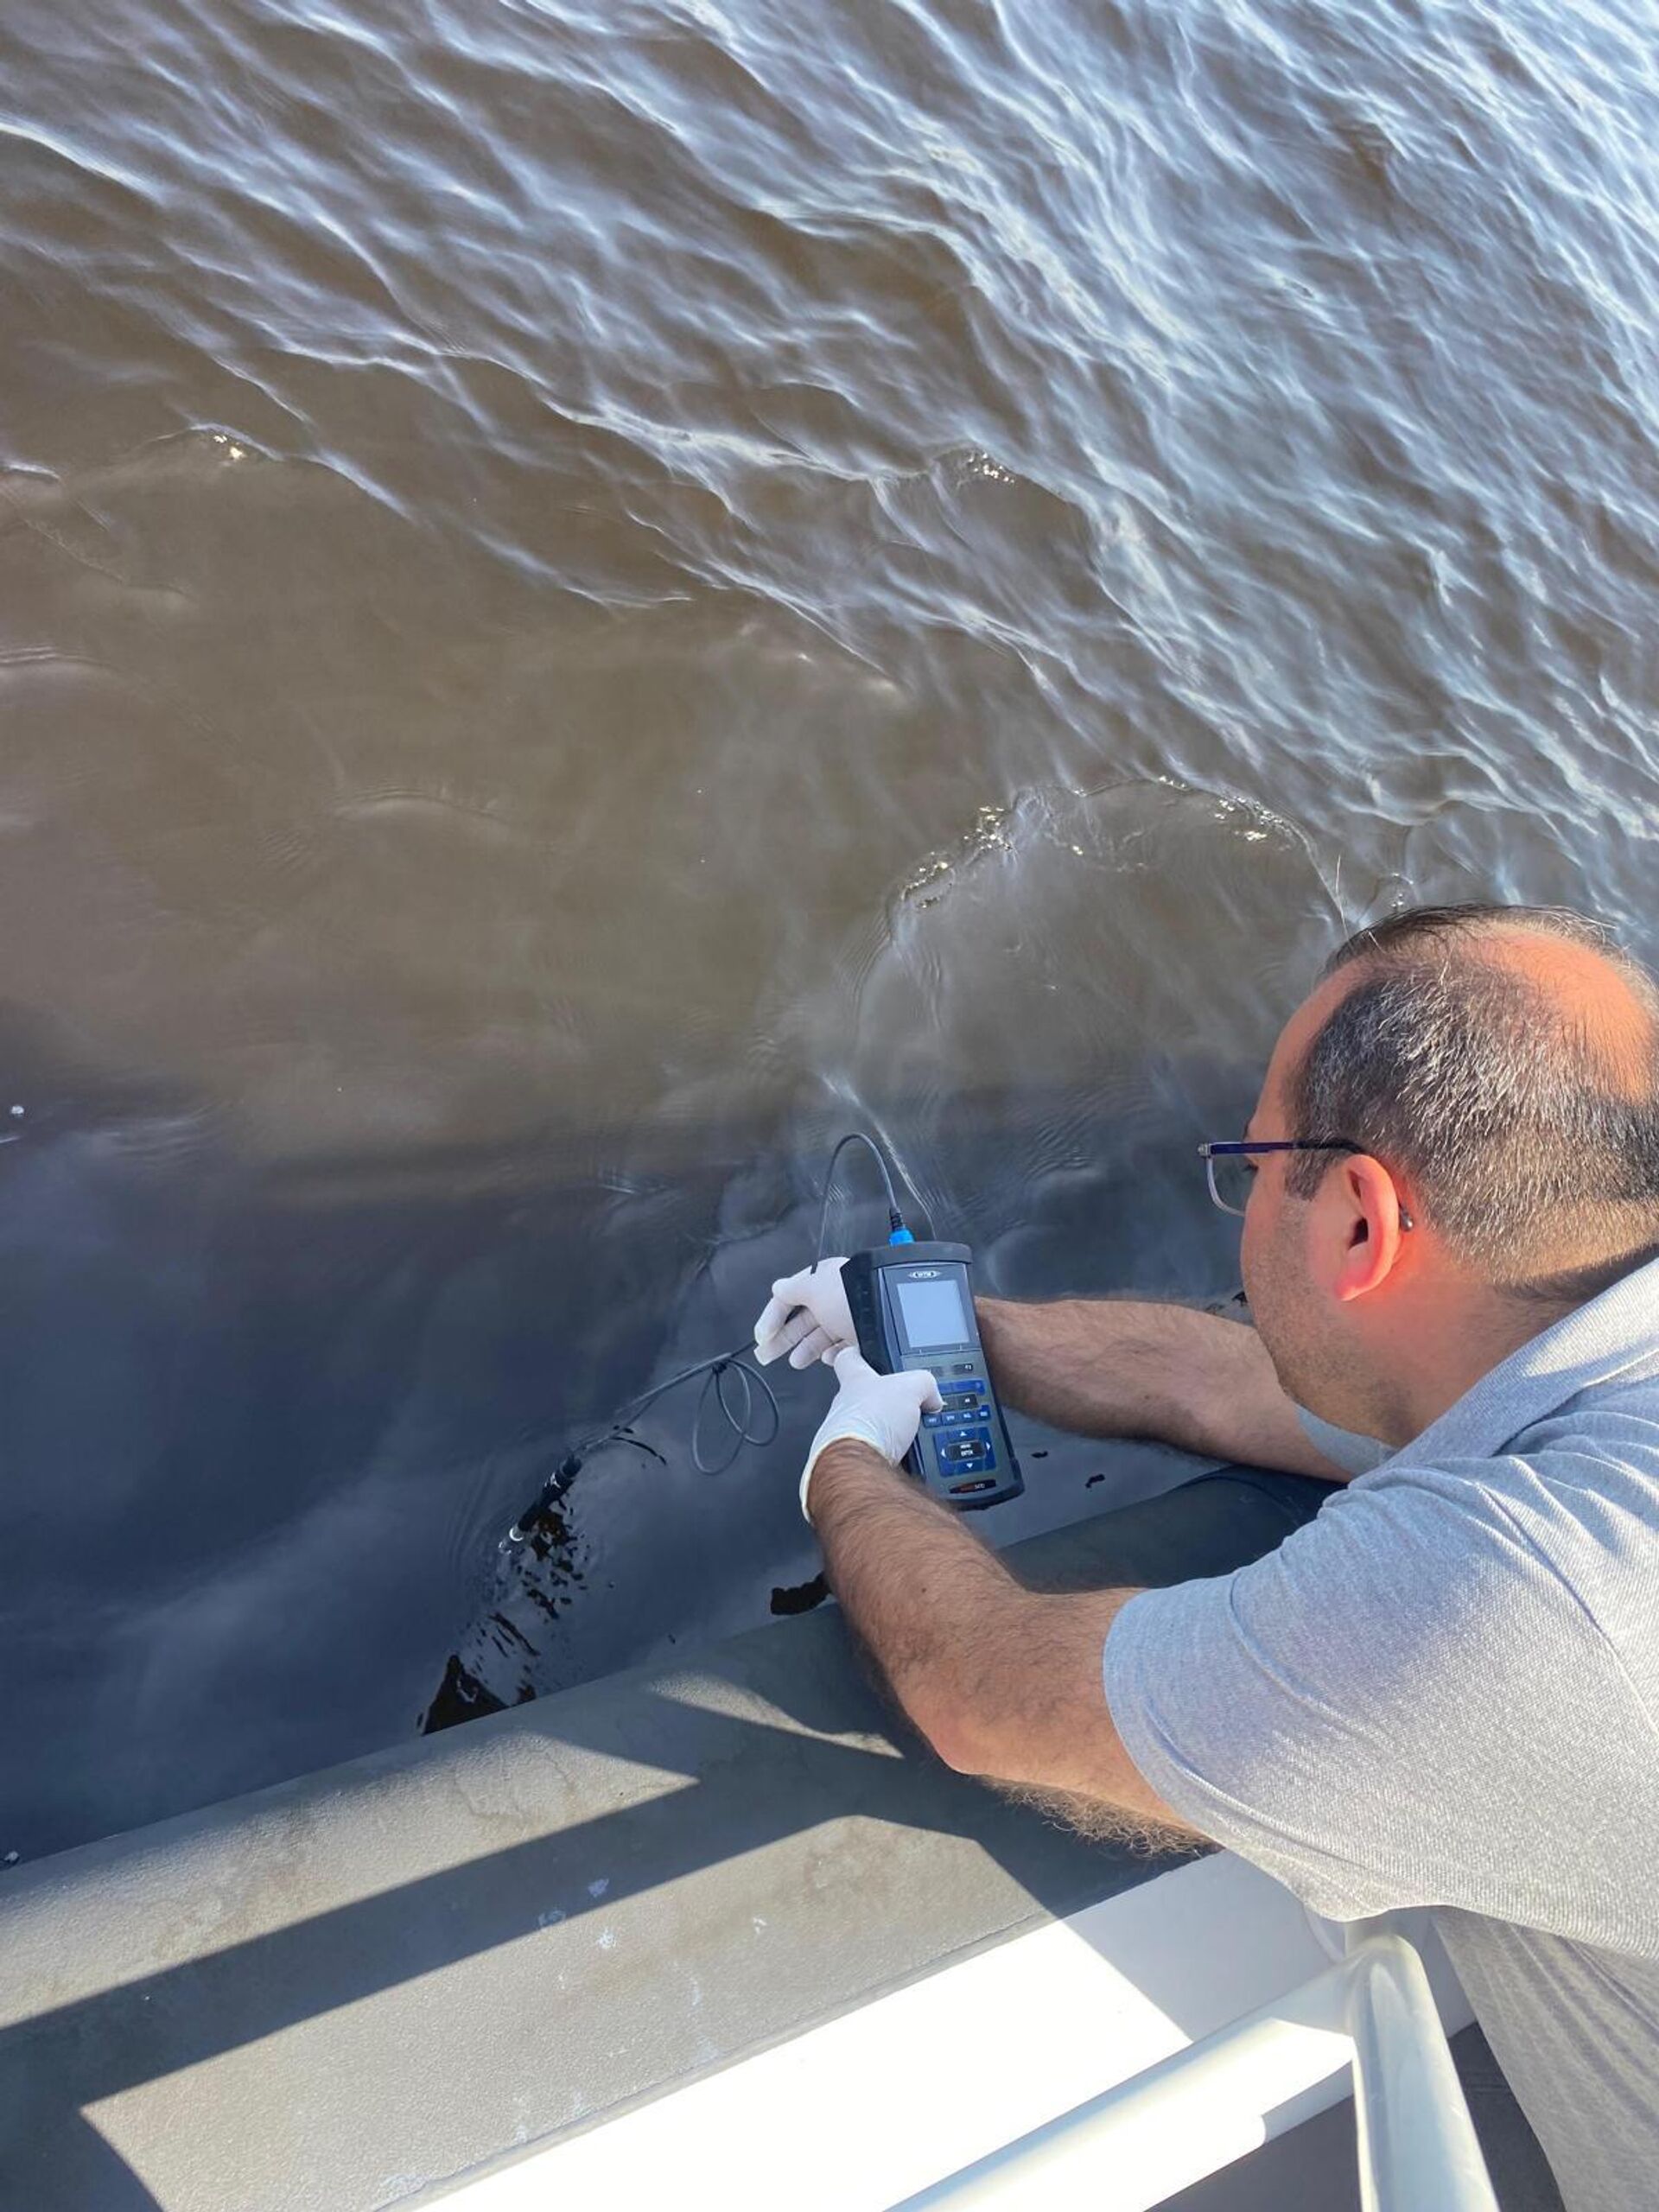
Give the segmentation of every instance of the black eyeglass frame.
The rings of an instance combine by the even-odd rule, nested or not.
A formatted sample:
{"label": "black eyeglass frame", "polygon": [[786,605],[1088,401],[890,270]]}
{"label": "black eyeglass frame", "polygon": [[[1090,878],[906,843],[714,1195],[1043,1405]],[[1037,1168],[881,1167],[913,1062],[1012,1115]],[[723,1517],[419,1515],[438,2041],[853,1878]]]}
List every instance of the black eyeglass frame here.
{"label": "black eyeglass frame", "polygon": [[[1243,1218],[1245,1208],[1230,1205],[1219,1195],[1213,1163],[1217,1157],[1236,1157],[1254,1154],[1308,1151],[1337,1151],[1361,1154],[1366,1148],[1351,1141],[1268,1140],[1212,1141],[1197,1147],[1205,1162],[1210,1197],[1219,1210],[1235,1217]],[[1410,1230],[1415,1225],[1408,1211],[1402,1206],[1398,1213],[1402,1230]]]}

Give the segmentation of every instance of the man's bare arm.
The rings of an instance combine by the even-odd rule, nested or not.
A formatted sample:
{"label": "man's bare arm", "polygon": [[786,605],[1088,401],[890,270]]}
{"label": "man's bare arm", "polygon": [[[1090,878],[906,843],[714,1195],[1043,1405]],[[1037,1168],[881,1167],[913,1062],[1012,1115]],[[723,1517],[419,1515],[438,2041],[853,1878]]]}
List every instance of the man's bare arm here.
{"label": "man's bare arm", "polygon": [[1313,1446],[1254,1327],[1178,1304],[1126,1300],[1072,1300],[1028,1305],[980,1297],[976,1302],[981,1331],[999,1393],[1008,1404],[1056,1427],[1086,1435],[1147,1437],[1207,1456],[1338,1480],[1348,1476]]}
{"label": "man's bare arm", "polygon": [[1101,1667],[1106,1633],[1133,1589],[1065,1594],[1027,1590],[963,1523],[861,1442],[843,1440],[824,1448],[813,1469],[810,1502],[831,1588],[910,1719],[946,1763],[962,1770],[1117,1813],[1116,1834],[1192,1840],[1193,1834],[1143,1780],[1118,1737],[1104,1694]]}

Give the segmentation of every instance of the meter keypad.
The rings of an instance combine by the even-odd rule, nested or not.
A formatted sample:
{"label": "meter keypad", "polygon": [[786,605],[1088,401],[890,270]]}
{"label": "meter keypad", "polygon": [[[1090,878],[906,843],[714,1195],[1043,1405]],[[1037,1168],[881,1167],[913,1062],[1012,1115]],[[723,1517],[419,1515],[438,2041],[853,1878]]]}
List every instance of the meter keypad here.
{"label": "meter keypad", "polygon": [[948,1471],[977,1472],[994,1465],[995,1460],[988,1433],[984,1428],[938,1439],[937,1449],[941,1466]]}
{"label": "meter keypad", "polygon": [[992,1413],[983,1382],[976,1378],[969,1381],[944,1382],[941,1387],[942,1409],[922,1416],[925,1428],[954,1430],[988,1422]]}
{"label": "meter keypad", "polygon": [[939,1468],[947,1476],[981,1475],[996,1465],[988,1428],[992,1408],[987,1386],[976,1371],[977,1362],[959,1361],[942,1371],[940,1384],[942,1404],[939,1411],[924,1415],[922,1426],[935,1432],[935,1444]]}

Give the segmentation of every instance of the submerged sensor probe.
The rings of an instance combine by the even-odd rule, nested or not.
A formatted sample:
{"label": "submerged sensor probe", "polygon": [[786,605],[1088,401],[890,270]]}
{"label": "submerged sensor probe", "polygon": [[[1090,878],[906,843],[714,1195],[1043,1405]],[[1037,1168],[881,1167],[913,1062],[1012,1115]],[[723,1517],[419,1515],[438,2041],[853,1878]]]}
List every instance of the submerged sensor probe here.
{"label": "submerged sensor probe", "polygon": [[[841,1138],[831,1153],[823,1189],[815,1265],[823,1259],[836,1168],[848,1146],[861,1143],[874,1156],[882,1177],[889,1218],[889,1245],[849,1257],[842,1270],[862,1355],[879,1371],[927,1369],[936,1374],[945,1405],[940,1414],[923,1415],[923,1428],[902,1465],[941,1501],[958,1510],[980,1510],[1020,1496],[1024,1486],[990,1382],[974,1314],[969,1248],[957,1244],[918,1243],[903,1220],[887,1154],[868,1134],[855,1130]],[[741,1357],[752,1347],[747,1341],[731,1351],[690,1365],[625,1404],[608,1427],[566,1454],[502,1539],[503,1551],[525,1541],[535,1518],[564,1493],[591,1452],[613,1441],[643,1446],[629,1424],[662,1395],[701,1376],[704,1381],[691,1431],[691,1461],[700,1474],[721,1474],[746,1445],[769,1446],[780,1432],[781,1414],[771,1382]],[[706,1458],[702,1440],[711,1402],[731,1431],[730,1445],[716,1460]]]}

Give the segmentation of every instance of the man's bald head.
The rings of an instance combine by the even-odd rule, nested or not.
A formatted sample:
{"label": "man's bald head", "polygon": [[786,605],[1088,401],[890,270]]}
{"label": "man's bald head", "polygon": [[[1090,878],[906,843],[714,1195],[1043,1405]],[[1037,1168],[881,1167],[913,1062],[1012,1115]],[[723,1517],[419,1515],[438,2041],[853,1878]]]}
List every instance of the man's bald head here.
{"label": "man's bald head", "polygon": [[[1332,957],[1305,1013],[1314,1023],[1284,1074],[1286,1128],[1299,1137],[1346,1140],[1381,1160],[1406,1185],[1414,1207],[1454,1255],[1501,1288],[1573,1304],[1659,1246],[1659,988],[1598,923],[1561,910],[1470,906],[1411,910],[1354,935]],[[1317,1190],[1332,1155],[1309,1154],[1294,1160],[1287,1189],[1305,1198]]]}

